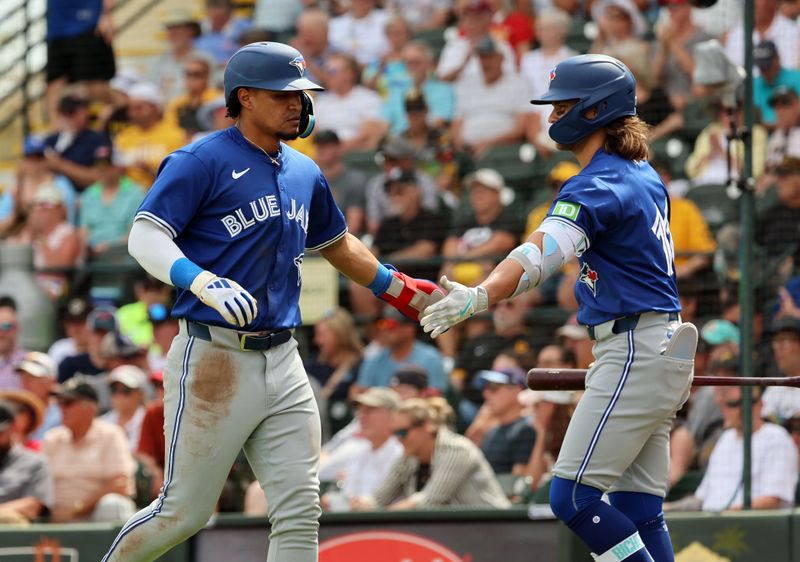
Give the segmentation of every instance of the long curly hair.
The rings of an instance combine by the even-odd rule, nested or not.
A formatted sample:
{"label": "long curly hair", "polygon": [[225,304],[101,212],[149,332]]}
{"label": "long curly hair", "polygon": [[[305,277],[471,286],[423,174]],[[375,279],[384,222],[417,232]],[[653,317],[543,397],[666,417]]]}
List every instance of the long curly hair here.
{"label": "long curly hair", "polygon": [[647,160],[649,155],[648,137],[649,133],[649,126],[637,116],[626,116],[612,122],[605,126],[606,137],[604,145],[604,152],[611,154],[616,154],[626,159],[637,161]]}

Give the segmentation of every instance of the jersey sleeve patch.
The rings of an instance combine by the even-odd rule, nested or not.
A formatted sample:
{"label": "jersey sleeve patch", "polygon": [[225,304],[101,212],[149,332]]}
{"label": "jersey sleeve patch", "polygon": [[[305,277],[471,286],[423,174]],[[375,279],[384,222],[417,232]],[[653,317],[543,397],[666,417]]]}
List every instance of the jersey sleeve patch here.
{"label": "jersey sleeve patch", "polygon": [[567,201],[558,201],[555,206],[552,213],[553,216],[559,216],[573,221],[577,220],[579,214],[581,210],[581,205],[579,204]]}

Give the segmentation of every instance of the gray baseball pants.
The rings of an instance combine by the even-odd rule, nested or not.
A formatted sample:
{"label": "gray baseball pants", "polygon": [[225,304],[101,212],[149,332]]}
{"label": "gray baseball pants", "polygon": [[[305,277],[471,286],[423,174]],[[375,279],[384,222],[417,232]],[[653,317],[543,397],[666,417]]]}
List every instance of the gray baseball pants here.
{"label": "gray baseball pants", "polygon": [[164,374],[166,458],[164,482],[160,495],[154,502],[134,515],[123,527],[102,562],[147,562],[152,561],[202,528],[212,514],[232,464],[242,447],[268,499],[268,516],[271,526],[268,562],[316,562],[318,549],[319,487],[320,420],[316,404],[294,339],[267,351],[241,351],[236,331],[210,326],[211,342],[188,335],[185,322],[181,320],[181,329],[170,349]]}
{"label": "gray baseball pants", "polygon": [[633,331],[613,334],[611,321],[595,327],[596,341],[594,348],[595,363],[587,372],[585,393],[578,404],[568,427],[559,456],[553,471],[555,475],[594,487],[606,492],[631,491],[664,497],[667,490],[669,463],[669,438],[671,426],[676,413],[688,398],[691,386],[697,332],[693,325],[668,321],[668,314],[644,313]]}

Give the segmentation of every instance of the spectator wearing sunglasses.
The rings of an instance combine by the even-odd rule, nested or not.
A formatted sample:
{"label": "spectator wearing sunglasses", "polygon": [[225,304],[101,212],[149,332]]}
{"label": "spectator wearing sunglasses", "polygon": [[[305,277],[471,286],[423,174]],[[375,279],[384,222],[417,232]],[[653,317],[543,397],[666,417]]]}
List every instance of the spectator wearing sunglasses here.
{"label": "spectator wearing sunglasses", "polygon": [[392,389],[375,387],[359,395],[354,401],[356,405],[356,417],[359,423],[360,446],[353,453],[344,465],[343,475],[343,485],[341,491],[327,494],[322,498],[323,508],[327,510],[346,510],[350,508],[349,501],[373,492],[384,480],[392,466],[403,455],[403,447],[393,434],[392,416],[401,404],[400,396]]}
{"label": "spectator wearing sunglasses", "polygon": [[111,410],[101,416],[101,420],[121,426],[126,434],[129,448],[133,453],[138,449],[143,421],[145,415],[144,398],[143,390],[147,380],[147,374],[139,368],[132,365],[122,365],[110,371],[108,379],[111,395]]}
{"label": "spectator wearing sunglasses", "polygon": [[0,296],[0,390],[15,389],[20,388],[20,381],[19,376],[15,369],[25,354],[19,343],[19,332],[16,303],[12,297],[6,296]]}
{"label": "spectator wearing sunglasses", "polygon": [[0,403],[0,521],[4,524],[25,524],[37,518],[45,508],[51,506],[53,501],[53,481],[44,457],[21,446],[14,432],[16,414],[13,405],[3,399]]}
{"label": "spectator wearing sunglasses", "polygon": [[121,522],[133,515],[136,509],[131,497],[134,490],[134,479],[135,463],[128,448],[124,431],[119,427],[96,417],[98,410],[98,395],[93,386],[82,377],[74,377],[53,391],[62,412],[63,425],[48,431],[42,443],[42,450],[53,473],[55,488],[55,497],[51,513],[51,521],[58,522],[90,521],[97,522]]}
{"label": "spectator wearing sunglasses", "polygon": [[[723,416],[725,429],[713,449],[706,472],[694,495],[668,506],[664,510],[678,508],[717,512],[743,509],[743,487],[742,406],[741,387],[715,387],[715,396]],[[798,476],[798,451],[790,435],[782,426],[762,420],[761,387],[754,387],[752,409],[752,509],[775,509],[793,506]]]}
{"label": "spectator wearing sunglasses", "polygon": [[425,509],[438,507],[507,508],[510,504],[482,452],[464,436],[453,433],[446,424],[455,415],[445,400],[439,396],[426,399],[416,398],[404,401],[393,417],[394,434],[404,447],[404,456],[394,464],[387,477],[374,493],[363,497],[352,503],[355,509],[385,508],[391,510]]}

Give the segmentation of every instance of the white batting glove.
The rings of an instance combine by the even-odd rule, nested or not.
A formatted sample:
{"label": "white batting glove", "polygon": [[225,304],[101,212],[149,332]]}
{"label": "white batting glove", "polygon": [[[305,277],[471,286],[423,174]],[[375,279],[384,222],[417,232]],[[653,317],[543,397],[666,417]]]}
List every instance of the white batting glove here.
{"label": "white batting glove", "polygon": [[254,297],[237,283],[227,278],[221,278],[208,271],[203,271],[192,282],[190,289],[203,303],[217,311],[228,323],[242,327],[251,323],[257,314],[257,303]]}
{"label": "white batting glove", "polygon": [[485,287],[467,287],[459,283],[452,282],[444,275],[440,280],[440,286],[448,292],[447,296],[437,302],[426,307],[423,312],[420,321],[424,331],[431,334],[432,339],[437,337],[448,330],[453,326],[474,315],[488,309],[488,295]]}

